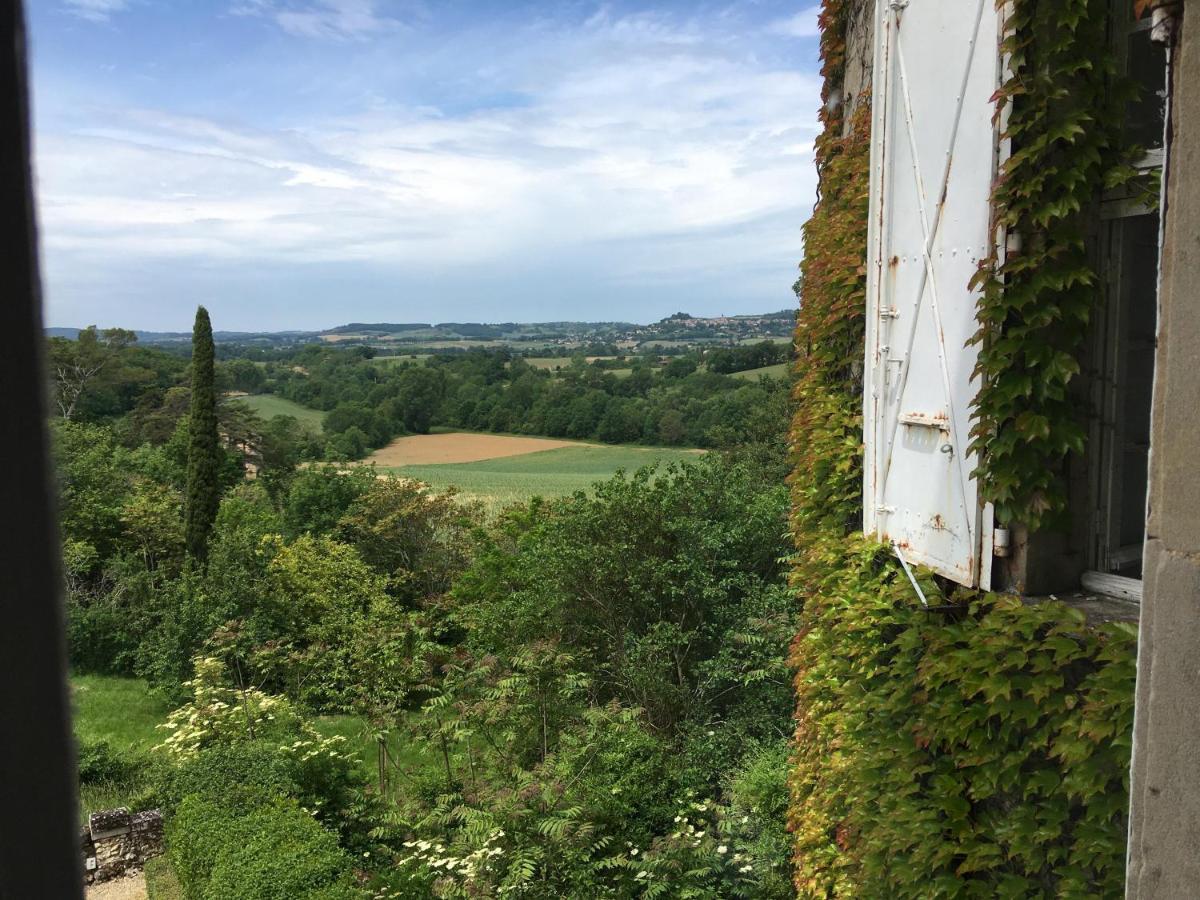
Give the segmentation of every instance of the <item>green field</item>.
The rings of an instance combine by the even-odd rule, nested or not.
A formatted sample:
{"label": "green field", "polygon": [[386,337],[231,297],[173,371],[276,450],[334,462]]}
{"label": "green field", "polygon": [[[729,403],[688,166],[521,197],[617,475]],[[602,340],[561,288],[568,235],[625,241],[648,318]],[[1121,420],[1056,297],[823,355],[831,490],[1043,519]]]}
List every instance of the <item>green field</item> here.
{"label": "green field", "polygon": [[788,374],[789,363],[780,363],[769,366],[732,373],[732,377],[748,380],[756,380],[761,376],[765,376],[773,378],[786,378]]}
{"label": "green field", "polygon": [[521,455],[467,463],[404,466],[382,470],[421,480],[437,488],[458,487],[467,498],[480,500],[491,511],[512,503],[524,501],[534,496],[557,497],[588,489],[596,482],[610,478],[620,469],[630,473],[644,466],[660,463],[696,461],[699,454],[694,450],[647,448],[630,446],[596,447],[582,446],[554,449]]}
{"label": "green field", "polygon": [[566,369],[570,367],[571,361],[570,357],[563,357],[525,357],[524,362],[533,368],[549,370]]}
{"label": "green field", "polygon": [[235,398],[240,402],[244,403],[265,420],[278,416],[291,416],[297,419],[301,426],[313,432],[321,432],[325,412],[306,407],[274,394],[257,394]]}
{"label": "green field", "polygon": [[384,368],[390,368],[405,364],[423,364],[425,360],[430,358],[433,354],[404,354],[406,355],[388,356],[377,356],[370,359],[369,362],[374,365]]}
{"label": "green field", "polygon": [[[533,368],[553,371],[561,369],[566,370],[570,368],[572,363],[572,357],[556,356],[558,357],[524,357],[524,362]],[[589,364],[598,360],[614,360],[618,357],[610,356],[593,356],[586,359]]]}
{"label": "green field", "polygon": [[794,338],[790,336],[757,336],[741,338],[738,342],[741,345],[747,345],[759,343],[763,341],[769,341],[776,344],[789,344],[793,342]]}

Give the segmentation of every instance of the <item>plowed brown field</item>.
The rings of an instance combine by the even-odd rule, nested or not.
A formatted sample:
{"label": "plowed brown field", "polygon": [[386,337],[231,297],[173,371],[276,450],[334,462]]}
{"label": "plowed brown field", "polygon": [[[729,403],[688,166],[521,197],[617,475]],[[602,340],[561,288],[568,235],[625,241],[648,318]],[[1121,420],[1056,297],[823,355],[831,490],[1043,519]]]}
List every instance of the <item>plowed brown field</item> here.
{"label": "plowed brown field", "polygon": [[371,454],[366,461],[384,467],[474,462],[521,455],[560,448],[595,446],[579,442],[540,438],[468,433],[446,433],[400,437]]}

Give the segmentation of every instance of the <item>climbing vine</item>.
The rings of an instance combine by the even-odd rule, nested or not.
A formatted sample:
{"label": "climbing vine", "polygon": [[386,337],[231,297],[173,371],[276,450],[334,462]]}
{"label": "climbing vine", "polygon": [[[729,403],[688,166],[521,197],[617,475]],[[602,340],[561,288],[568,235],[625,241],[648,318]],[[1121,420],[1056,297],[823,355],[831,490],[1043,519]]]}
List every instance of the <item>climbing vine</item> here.
{"label": "climbing vine", "polygon": [[[1123,873],[1136,635],[1128,624],[1089,625],[1080,613],[1054,601],[1032,607],[1015,598],[965,591],[946,598],[930,575],[918,575],[931,604],[948,606],[952,615],[925,612],[891,551],[860,535],[862,463],[861,420],[869,166],[869,103],[863,98],[848,118],[840,101],[850,3],[825,0],[821,13],[824,86],[821,135],[816,144],[820,199],[806,227],[802,301],[796,332],[796,413],[792,428],[793,582],[802,610],[792,653],[797,698],[796,731],[789,785],[796,890],[801,897],[1083,897],[1119,895]],[[977,412],[976,449],[1019,426],[1037,439],[1027,455],[1004,444],[985,459],[983,476],[1003,513],[1037,524],[1062,500],[1042,473],[1081,441],[1081,431],[1036,428],[1028,415],[1057,416],[1078,355],[1096,278],[1083,255],[1083,212],[1103,183],[1119,176],[1110,137],[1081,136],[1067,123],[1088,124],[1068,97],[1037,99],[1062,124],[1053,128],[1030,113],[1034,99],[1010,118],[1018,157],[996,187],[1000,215],[1027,236],[1025,250],[984,269],[979,341],[985,344],[981,367],[988,390]],[[1099,68],[1093,23],[1068,21],[1065,9],[1094,14],[1096,2],[1018,0],[1018,32],[1061,25],[1045,42],[1057,47],[1067,29]],[[1027,80],[1005,84],[1006,101],[1050,85],[1028,73],[1081,52],[1015,46],[1014,68]],[[1052,171],[1031,171],[1069,153],[1071,146],[1085,158]],[[1006,182],[1032,174],[1039,179],[1033,192]],[[1096,92],[1088,116],[1103,109]],[[1055,384],[1024,386],[1042,376]]]}
{"label": "climbing vine", "polygon": [[821,117],[824,129],[814,145],[821,197],[804,228],[805,254],[801,264],[802,298],[795,336],[797,356],[794,395],[796,412],[791,433],[792,485],[795,530],[802,550],[806,542],[800,537],[832,531],[841,535],[857,524],[861,511],[862,455],[862,382],[866,289],[865,247],[869,183],[869,102],[863,97],[846,130],[842,103],[831,102],[833,90],[839,91],[845,63],[847,3],[843,0],[827,0],[820,15],[824,82]]}
{"label": "climbing vine", "polygon": [[1129,88],[1118,83],[1107,37],[1108,0],[1014,0],[1001,50],[1010,56],[1009,75],[996,95],[997,117],[1008,116],[1004,134],[1013,147],[991,192],[995,223],[1010,235],[1006,254],[985,259],[971,286],[983,291],[978,307],[978,330],[971,342],[980,347],[976,371],[982,382],[975,401],[971,449],[980,461],[976,471],[982,497],[993,502],[999,523],[1022,522],[1032,530],[1054,521],[1066,511],[1065,460],[1084,449],[1085,431],[1070,383],[1078,375],[1089,319],[1100,286],[1085,245],[1100,192],[1131,180],[1137,175],[1128,162],[1133,149],[1121,145],[1122,110]]}
{"label": "climbing vine", "polygon": [[[846,538],[815,593],[806,598],[803,630],[794,647],[799,716],[791,782],[796,884],[800,897],[1000,898],[1120,896],[1123,878],[1136,640],[1134,626],[1118,623],[1090,627],[1081,613],[1055,602],[1030,607],[1017,598],[989,594],[962,598],[961,616],[925,613],[887,549],[858,538]],[[928,578],[922,587],[938,603],[936,585]]]}

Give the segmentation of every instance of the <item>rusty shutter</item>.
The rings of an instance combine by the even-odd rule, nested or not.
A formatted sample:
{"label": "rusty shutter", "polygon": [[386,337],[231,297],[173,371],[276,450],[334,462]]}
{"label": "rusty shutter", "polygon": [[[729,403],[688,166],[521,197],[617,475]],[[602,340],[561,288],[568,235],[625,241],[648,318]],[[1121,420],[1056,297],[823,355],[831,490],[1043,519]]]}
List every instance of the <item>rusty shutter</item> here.
{"label": "rusty shutter", "polygon": [[976,463],[967,452],[971,401],[978,385],[971,379],[977,353],[964,345],[975,330],[976,295],[967,286],[990,243],[989,195],[998,155],[991,98],[999,82],[998,17],[994,0],[881,0],[877,3],[868,257],[867,386],[864,395],[864,530],[893,543],[904,556],[966,586],[988,581],[990,554],[981,569],[983,530],[991,527],[970,474]]}

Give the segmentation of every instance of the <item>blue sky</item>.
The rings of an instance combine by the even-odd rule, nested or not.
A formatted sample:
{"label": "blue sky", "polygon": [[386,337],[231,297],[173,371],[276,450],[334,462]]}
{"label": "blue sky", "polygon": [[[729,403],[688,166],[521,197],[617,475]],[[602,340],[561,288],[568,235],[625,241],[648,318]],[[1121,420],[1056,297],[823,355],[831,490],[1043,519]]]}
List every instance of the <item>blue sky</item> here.
{"label": "blue sky", "polygon": [[563,319],[651,321],[681,309],[701,315],[785,309],[815,188],[812,154],[818,104],[816,9],[812,2],[634,3],[407,2],[403,0],[27,0],[32,38],[35,146],[48,324],[186,330],[199,302],[210,308],[217,329],[322,328],[350,321],[533,321]]}

